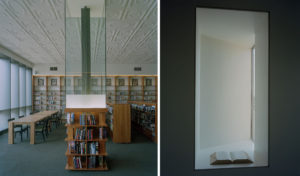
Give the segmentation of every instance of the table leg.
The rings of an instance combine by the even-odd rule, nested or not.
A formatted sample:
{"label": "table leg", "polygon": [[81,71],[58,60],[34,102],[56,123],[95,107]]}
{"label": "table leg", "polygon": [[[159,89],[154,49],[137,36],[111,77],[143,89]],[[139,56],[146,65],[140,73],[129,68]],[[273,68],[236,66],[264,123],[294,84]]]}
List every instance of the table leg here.
{"label": "table leg", "polygon": [[13,129],[14,125],[13,122],[9,122],[8,135],[8,144],[14,144],[14,127]]}
{"label": "table leg", "polygon": [[30,144],[35,144],[35,123],[31,123],[30,126],[30,131],[31,129],[30,134]]}

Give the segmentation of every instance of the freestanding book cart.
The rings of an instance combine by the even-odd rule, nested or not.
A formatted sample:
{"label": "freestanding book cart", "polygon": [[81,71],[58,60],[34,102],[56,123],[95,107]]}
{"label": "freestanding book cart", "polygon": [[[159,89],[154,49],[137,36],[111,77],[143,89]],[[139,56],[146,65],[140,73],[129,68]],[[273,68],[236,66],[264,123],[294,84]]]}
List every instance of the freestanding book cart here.
{"label": "freestanding book cart", "polygon": [[[107,108],[66,108],[65,111],[69,116],[73,116],[73,121],[66,124],[67,130],[67,136],[66,140],[68,144],[67,151],[66,150],[67,163],[65,169],[68,170],[108,170],[107,162],[106,157],[107,155],[106,150],[106,146],[107,138],[106,131],[107,125],[105,121],[106,117]],[[89,118],[92,116],[94,118]]]}

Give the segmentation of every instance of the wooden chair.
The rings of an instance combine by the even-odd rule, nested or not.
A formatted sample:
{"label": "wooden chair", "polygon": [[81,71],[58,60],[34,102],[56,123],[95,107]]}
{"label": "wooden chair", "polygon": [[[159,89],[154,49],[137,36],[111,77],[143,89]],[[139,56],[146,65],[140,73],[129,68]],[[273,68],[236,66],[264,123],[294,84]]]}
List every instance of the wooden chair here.
{"label": "wooden chair", "polygon": [[[22,126],[22,131],[25,132],[26,130],[27,137],[28,139],[29,134],[28,136],[29,126],[25,124],[19,126]],[[19,118],[23,118],[24,116],[25,115],[21,115],[20,117],[19,115]]]}
{"label": "wooden chair", "polygon": [[[19,133],[21,137],[21,143],[22,141],[22,136],[23,130],[22,129],[22,125],[14,125],[13,129],[14,127],[13,131],[14,129],[14,136],[16,136],[16,133]],[[11,118],[7,120],[9,121],[8,122],[15,120],[15,118]]]}
{"label": "wooden chair", "polygon": [[56,128],[57,128],[59,124],[59,120],[58,113],[54,114],[53,115],[50,119],[51,127],[54,127],[54,124]]}

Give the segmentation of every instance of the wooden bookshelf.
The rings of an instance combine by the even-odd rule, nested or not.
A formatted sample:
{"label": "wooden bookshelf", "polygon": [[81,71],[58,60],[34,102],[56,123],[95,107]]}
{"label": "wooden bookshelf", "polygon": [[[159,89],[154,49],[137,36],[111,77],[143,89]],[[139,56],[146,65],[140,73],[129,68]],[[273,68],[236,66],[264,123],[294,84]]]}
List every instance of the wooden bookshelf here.
{"label": "wooden bookshelf", "polygon": [[[67,163],[65,169],[68,170],[108,170],[107,162],[107,158],[106,145],[107,139],[106,135],[101,137],[100,136],[100,128],[104,128],[106,130],[107,125],[105,121],[106,117],[105,116],[108,110],[107,108],[66,108],[65,112],[70,114],[73,113],[74,115],[74,120],[72,124],[66,124],[67,130],[67,138],[64,139],[68,144],[68,146],[65,154],[67,158]],[[92,114],[94,118],[94,125],[88,125],[88,120],[87,115],[89,115]],[[77,149],[81,145],[86,147],[75,151],[71,148],[72,144],[77,145]],[[94,134],[92,139],[88,139],[88,130],[93,130],[93,134]],[[85,122],[80,124],[80,115],[85,114],[85,118],[81,120]],[[92,147],[90,148],[88,147],[95,144],[94,150],[98,152],[88,152],[92,151]],[[84,133],[77,133],[78,129],[86,132]],[[75,162],[77,165],[77,160],[81,167],[75,166]],[[75,139],[78,138],[78,134],[80,134],[82,139]],[[93,158],[95,158],[93,164],[91,164]],[[88,167],[93,165],[95,167]],[[99,165],[100,162],[103,165]]]}
{"label": "wooden bookshelf", "polygon": [[142,133],[147,137],[153,141],[157,143],[157,104],[155,103],[144,102],[130,101],[131,111],[131,113],[132,127],[141,133]]}
{"label": "wooden bookshelf", "polygon": [[[99,94],[106,92],[107,102],[120,104],[121,103],[125,104],[129,101],[142,101],[155,103],[157,100],[157,75],[109,75],[105,76],[97,75],[92,75],[92,93]],[[65,94],[81,94],[82,90],[82,86],[80,84],[81,77],[78,75],[70,75],[66,76],[62,75],[32,75],[33,82],[32,90],[33,100],[33,111],[52,110],[64,110],[65,106]],[[55,104],[49,99],[51,95],[48,93],[55,93],[57,91]],[[57,79],[57,86],[51,85],[51,79]],[[43,85],[38,85],[38,80],[43,78],[44,82]],[[119,84],[119,79],[124,79],[124,85]],[[133,80],[137,80],[137,85],[133,84]],[[109,82],[111,84],[106,84]]]}
{"label": "wooden bookshelf", "polygon": [[130,143],[131,141],[131,122],[130,109],[130,105],[128,104],[108,104],[108,111],[106,115],[106,120],[109,128],[109,133],[111,138],[114,143]]}

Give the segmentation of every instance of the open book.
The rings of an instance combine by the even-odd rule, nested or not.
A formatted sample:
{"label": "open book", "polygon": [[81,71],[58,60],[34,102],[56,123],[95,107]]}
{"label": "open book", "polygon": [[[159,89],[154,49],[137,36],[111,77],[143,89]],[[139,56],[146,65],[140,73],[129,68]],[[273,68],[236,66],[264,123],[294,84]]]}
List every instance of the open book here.
{"label": "open book", "polygon": [[246,152],[242,151],[229,152],[221,151],[219,152],[214,152],[210,157],[211,163],[210,163],[211,165],[226,164],[234,164],[249,163],[253,163]]}

